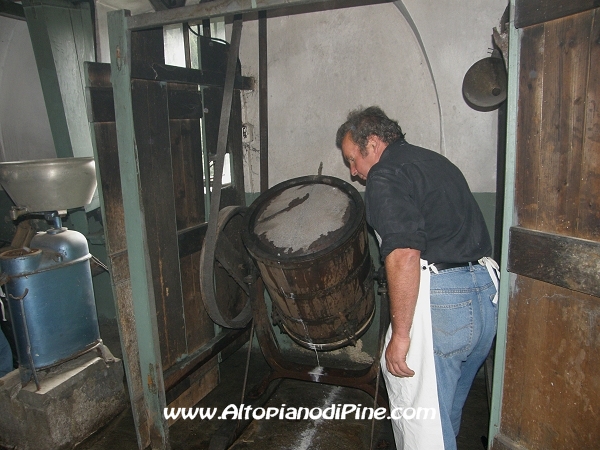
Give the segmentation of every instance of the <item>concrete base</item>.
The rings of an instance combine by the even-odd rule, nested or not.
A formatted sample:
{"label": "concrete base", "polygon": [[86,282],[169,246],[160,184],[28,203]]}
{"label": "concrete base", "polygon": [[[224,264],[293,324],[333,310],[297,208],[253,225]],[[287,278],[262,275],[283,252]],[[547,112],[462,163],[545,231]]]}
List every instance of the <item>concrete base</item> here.
{"label": "concrete base", "polygon": [[40,390],[38,391],[33,380],[22,388],[19,369],[0,379],[0,411],[2,411],[0,422],[0,445],[20,450],[53,450],[73,448],[77,444],[106,424],[127,406],[127,396],[124,384],[124,374],[121,360],[115,359],[107,363],[93,351],[78,358],[51,369],[39,372]]}

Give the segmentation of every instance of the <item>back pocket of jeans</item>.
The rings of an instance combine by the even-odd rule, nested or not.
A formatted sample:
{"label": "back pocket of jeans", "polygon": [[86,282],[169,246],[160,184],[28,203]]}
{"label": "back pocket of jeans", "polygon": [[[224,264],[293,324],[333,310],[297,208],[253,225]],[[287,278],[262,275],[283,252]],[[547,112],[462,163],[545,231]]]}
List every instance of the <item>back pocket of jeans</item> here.
{"label": "back pocket of jeans", "polygon": [[449,357],[464,352],[468,352],[471,346],[473,335],[473,314],[472,301],[470,300],[461,303],[446,305],[431,305],[432,326],[434,351],[437,355],[444,357]]}

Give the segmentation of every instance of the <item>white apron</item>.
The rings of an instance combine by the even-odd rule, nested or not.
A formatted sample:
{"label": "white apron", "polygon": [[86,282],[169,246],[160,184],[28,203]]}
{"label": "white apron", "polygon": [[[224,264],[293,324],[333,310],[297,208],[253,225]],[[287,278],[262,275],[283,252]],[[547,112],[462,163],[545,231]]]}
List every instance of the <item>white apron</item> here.
{"label": "white apron", "polygon": [[430,304],[430,273],[427,261],[421,260],[420,287],[410,334],[411,342],[406,361],[409,368],[415,372],[415,376],[408,378],[400,378],[389,373],[385,361],[385,350],[391,338],[391,325],[387,331],[381,363],[382,371],[385,378],[390,404],[390,412],[392,416],[392,424],[397,450],[443,450],[444,446],[439,408],[434,358]]}

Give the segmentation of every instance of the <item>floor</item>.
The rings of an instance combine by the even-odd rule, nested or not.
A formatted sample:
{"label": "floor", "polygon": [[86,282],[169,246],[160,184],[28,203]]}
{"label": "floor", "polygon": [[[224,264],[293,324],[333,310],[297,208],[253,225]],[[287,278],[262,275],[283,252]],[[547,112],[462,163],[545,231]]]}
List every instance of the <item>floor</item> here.
{"label": "floor", "polygon": [[[252,421],[230,448],[235,450],[250,449],[312,450],[323,449],[331,450],[344,449],[395,449],[390,422],[385,420],[357,420],[351,413],[346,420],[307,420],[276,419]],[[333,404],[360,404],[364,406],[373,406],[373,400],[368,394],[356,389],[285,379],[277,388],[265,407],[292,407],[325,408]],[[464,410],[461,431],[457,441],[459,450],[485,450],[489,413],[485,378],[483,368],[476,378]],[[229,404],[240,404],[247,354],[246,345],[220,364],[220,384],[196,406],[200,408],[216,408],[221,413]],[[215,419],[196,420],[179,420],[169,428],[169,439],[172,450],[208,449],[216,443],[217,435],[223,434],[224,426],[229,422]],[[77,450],[102,450],[106,449],[137,450],[138,446],[131,411],[127,409],[104,428],[77,446]],[[257,383],[268,370],[268,366],[259,350],[255,347],[251,353],[248,375],[248,390]]]}

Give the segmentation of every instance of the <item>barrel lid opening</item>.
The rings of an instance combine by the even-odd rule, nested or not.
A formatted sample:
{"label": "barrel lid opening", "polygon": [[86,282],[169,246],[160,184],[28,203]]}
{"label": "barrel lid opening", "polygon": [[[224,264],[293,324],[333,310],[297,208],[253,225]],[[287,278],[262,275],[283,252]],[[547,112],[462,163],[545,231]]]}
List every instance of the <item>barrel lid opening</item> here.
{"label": "barrel lid opening", "polygon": [[364,206],[361,197],[353,187],[342,180],[332,177],[312,176],[289,180],[274,187],[259,197],[250,208],[248,230],[250,237],[249,249],[251,253],[257,252],[276,258],[293,258],[311,256],[331,249],[348,238],[356,228],[356,223],[361,221],[364,214]]}

